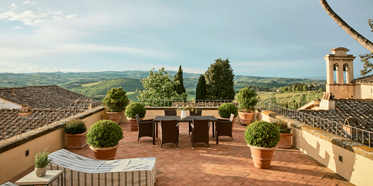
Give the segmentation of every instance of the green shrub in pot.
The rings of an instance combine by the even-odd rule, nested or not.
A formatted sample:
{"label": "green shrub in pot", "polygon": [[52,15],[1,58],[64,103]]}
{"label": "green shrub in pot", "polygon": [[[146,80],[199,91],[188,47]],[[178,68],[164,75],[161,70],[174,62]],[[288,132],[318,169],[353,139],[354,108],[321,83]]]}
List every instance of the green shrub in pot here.
{"label": "green shrub in pot", "polygon": [[113,112],[120,112],[124,111],[129,102],[128,98],[125,91],[120,87],[118,88],[112,88],[112,89],[107,91],[107,93],[106,97],[105,97],[102,102],[106,107],[108,111]]}
{"label": "green shrub in pot", "polygon": [[64,129],[65,129],[65,133],[68,134],[81,134],[85,132],[86,132],[87,129],[85,124],[82,120],[78,119],[73,119],[75,120],[72,120],[66,123]]}
{"label": "green shrub in pot", "polygon": [[248,126],[247,127],[245,133],[245,139],[248,145],[253,146],[269,148],[275,147],[278,143],[280,139],[280,134],[278,130],[276,125],[269,123],[265,121],[257,121],[255,122],[254,122]]}
{"label": "green shrub in pot", "polygon": [[125,110],[125,115],[129,118],[136,118],[136,114],[139,114],[140,118],[143,118],[145,116],[146,112],[146,110],[143,104],[139,103],[132,103],[128,105]]}
{"label": "green shrub in pot", "polygon": [[92,147],[98,148],[111,147],[118,145],[119,141],[124,138],[123,133],[121,127],[114,122],[110,120],[101,120],[92,125],[87,134],[87,144],[88,144]]}
{"label": "green shrub in pot", "polygon": [[220,117],[225,118],[230,118],[231,113],[233,113],[235,117],[238,115],[238,108],[234,105],[230,103],[225,103],[221,105],[220,105],[218,109],[218,114],[219,112]]}

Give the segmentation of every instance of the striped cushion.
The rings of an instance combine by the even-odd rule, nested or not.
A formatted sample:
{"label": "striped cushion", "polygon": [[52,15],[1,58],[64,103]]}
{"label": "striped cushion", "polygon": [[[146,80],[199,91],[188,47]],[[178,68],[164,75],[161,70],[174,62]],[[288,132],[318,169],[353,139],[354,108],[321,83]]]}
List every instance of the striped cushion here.
{"label": "striped cushion", "polygon": [[47,169],[54,170],[64,170],[64,181],[66,186],[79,185],[111,185],[132,185],[147,186],[154,185],[156,180],[156,169],[155,165],[156,161],[154,157],[144,158],[123,159],[106,161],[97,160],[84,157],[63,149],[61,149],[49,155],[51,162]]}

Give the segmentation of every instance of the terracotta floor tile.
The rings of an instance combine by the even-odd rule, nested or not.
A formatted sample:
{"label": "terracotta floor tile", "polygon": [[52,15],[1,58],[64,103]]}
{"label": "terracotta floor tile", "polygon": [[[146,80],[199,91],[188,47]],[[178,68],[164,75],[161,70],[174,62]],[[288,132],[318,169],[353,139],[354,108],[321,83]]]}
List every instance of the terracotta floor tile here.
{"label": "terracotta floor tile", "polygon": [[[196,144],[193,150],[191,148],[190,137],[188,134],[188,124],[180,123],[179,148],[177,151],[175,145],[171,144],[164,145],[162,150],[160,150],[160,139],[156,138],[156,145],[152,145],[152,138],[143,137],[137,144],[137,131],[130,131],[127,123],[121,123],[125,139],[121,140],[116,159],[143,157],[155,157],[158,175],[156,185],[244,185],[304,185],[308,184],[313,185],[346,185],[353,185],[341,177],[306,155],[295,149],[279,149],[275,152],[271,168],[267,169],[258,169],[254,167],[249,147],[247,147],[244,137],[245,126],[235,124],[233,132],[234,141],[232,143],[228,137],[220,137],[218,146],[215,140],[211,135],[210,129],[210,149],[208,150],[205,144]],[[93,159],[93,154],[89,148],[85,147],[84,149],[67,149],[73,152]]]}

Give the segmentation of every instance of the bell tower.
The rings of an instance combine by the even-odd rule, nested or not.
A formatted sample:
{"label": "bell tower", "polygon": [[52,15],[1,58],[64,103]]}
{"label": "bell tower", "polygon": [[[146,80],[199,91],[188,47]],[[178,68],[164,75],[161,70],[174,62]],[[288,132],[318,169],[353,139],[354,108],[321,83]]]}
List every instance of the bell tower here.
{"label": "bell tower", "polygon": [[354,83],[351,83],[354,77],[353,74],[353,61],[356,57],[352,55],[346,54],[349,50],[343,47],[338,47],[340,48],[335,48],[331,50],[332,54],[328,54],[323,58],[326,60],[327,80],[326,88],[326,92],[332,93],[334,99],[340,99],[355,98],[354,91]]}

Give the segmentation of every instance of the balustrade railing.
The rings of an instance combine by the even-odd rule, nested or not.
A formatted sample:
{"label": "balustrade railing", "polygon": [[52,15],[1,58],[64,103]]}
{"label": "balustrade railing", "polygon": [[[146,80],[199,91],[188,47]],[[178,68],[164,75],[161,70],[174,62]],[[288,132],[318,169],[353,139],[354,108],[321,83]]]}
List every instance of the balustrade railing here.
{"label": "balustrade railing", "polygon": [[201,107],[219,107],[221,104],[226,103],[231,103],[237,106],[238,106],[238,103],[234,102],[232,101],[234,100],[139,100],[140,103],[144,104],[145,107],[172,107],[177,108],[186,106]]}
{"label": "balustrade railing", "polygon": [[347,125],[334,121],[324,118],[319,117],[303,112],[296,110],[289,109],[278,105],[272,104],[268,102],[260,101],[262,102],[258,102],[257,107],[262,109],[269,110],[292,119],[294,119],[304,123],[331,133],[344,137],[363,144],[370,147],[373,146],[372,138],[373,136],[373,132],[366,130],[353,126]]}

